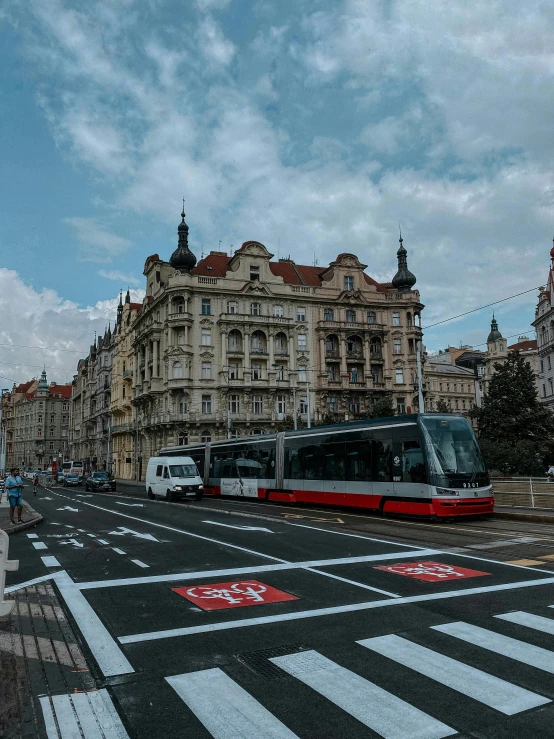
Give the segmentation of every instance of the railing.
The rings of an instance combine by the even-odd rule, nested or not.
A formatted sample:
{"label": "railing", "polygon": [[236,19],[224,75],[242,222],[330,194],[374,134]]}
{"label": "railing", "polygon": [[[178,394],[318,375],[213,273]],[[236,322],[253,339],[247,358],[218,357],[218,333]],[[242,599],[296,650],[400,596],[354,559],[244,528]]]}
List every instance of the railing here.
{"label": "railing", "polygon": [[269,354],[267,348],[256,348],[252,347],[250,350],[251,355],[252,354],[265,355]]}
{"label": "railing", "polygon": [[550,482],[547,478],[534,478],[512,478],[511,479],[501,478],[491,479],[496,504],[514,507],[520,507],[541,508],[550,509],[554,508],[554,481]]}
{"label": "railing", "polygon": [[218,279],[213,277],[208,277],[198,276],[198,284],[202,284],[217,285],[218,281]]}

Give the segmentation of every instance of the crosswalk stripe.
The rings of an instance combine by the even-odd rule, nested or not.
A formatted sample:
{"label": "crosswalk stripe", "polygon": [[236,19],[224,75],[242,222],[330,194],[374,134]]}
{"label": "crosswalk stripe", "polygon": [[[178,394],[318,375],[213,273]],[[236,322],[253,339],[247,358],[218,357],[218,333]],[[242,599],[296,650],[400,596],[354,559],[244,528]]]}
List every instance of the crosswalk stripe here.
{"label": "crosswalk stripe", "polygon": [[52,697],[53,706],[62,739],[67,739],[70,737],[80,737],[80,732],[70,699],[70,695],[57,695]]}
{"label": "crosswalk stripe", "polygon": [[521,611],[517,611],[498,615],[494,617],[507,621],[534,629],[545,633],[554,635],[554,619],[544,617]]}
{"label": "crosswalk stripe", "polygon": [[554,653],[549,650],[476,626],[463,622],[456,622],[448,624],[433,626],[434,630],[444,633],[498,654],[505,656],[536,668],[554,674]]}
{"label": "crosswalk stripe", "polygon": [[362,723],[386,739],[440,739],[456,734],[456,731],[369,681],[332,661],[314,650],[271,658],[270,661],[319,693]]}
{"label": "crosswalk stripe", "polygon": [[[83,693],[55,695],[51,699],[45,695],[39,698],[42,709],[48,739],[130,739],[120,719],[106,690],[102,689]],[[56,726],[56,720],[59,730]]]}
{"label": "crosswalk stripe", "polygon": [[296,735],[292,732],[245,690],[218,668],[205,670],[168,677],[166,680],[215,739],[279,739],[299,739]]}
{"label": "crosswalk stripe", "polygon": [[395,635],[390,635],[366,639],[358,641],[359,644],[461,693],[495,709],[507,715],[512,715],[550,702],[550,700],[444,655]]}

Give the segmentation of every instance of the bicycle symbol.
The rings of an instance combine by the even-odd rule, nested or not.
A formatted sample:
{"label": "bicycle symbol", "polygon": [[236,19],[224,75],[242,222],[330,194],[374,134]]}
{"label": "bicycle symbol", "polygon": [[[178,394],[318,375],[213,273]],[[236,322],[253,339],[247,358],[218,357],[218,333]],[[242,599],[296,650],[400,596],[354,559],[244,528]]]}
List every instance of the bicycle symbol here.
{"label": "bicycle symbol", "polygon": [[228,587],[222,588],[212,587],[208,585],[204,586],[194,586],[187,589],[186,594],[192,598],[197,599],[214,599],[223,600],[230,604],[239,604],[245,601],[260,602],[264,602],[264,598],[260,594],[266,592],[267,588],[262,583],[242,581],[241,582],[231,583]]}

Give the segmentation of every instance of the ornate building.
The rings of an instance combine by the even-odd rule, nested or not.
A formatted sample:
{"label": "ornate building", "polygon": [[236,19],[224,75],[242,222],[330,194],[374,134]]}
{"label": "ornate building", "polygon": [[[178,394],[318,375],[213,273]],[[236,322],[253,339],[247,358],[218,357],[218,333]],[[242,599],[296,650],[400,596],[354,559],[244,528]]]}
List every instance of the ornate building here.
{"label": "ornate building", "polygon": [[438,358],[428,357],[424,365],[425,395],[426,411],[437,411],[439,402],[442,401],[451,412],[466,414],[476,403],[476,391],[475,374],[473,370],[456,364],[451,361],[447,361],[445,356]]}
{"label": "ornate building", "polygon": [[[134,335],[132,368],[123,339],[116,347],[114,360],[119,384],[124,360],[132,376],[136,448],[126,441],[125,455],[134,447],[137,458],[154,454],[164,445],[275,431],[283,421],[296,417],[300,421],[347,420],[369,414],[375,399],[389,393],[398,412],[410,412],[417,407],[416,348],[421,336],[421,304],[415,276],[407,269],[407,253],[400,238],[397,272],[391,283],[378,283],[365,272],[366,267],[354,254],[342,253],[328,267],[302,266],[289,259],[274,261],[263,243],[247,240],[231,257],[223,252],[212,252],[198,263],[188,246],[188,228],[183,211],[177,248],[167,262],[155,254],[145,260],[146,293],[141,310],[128,324]],[[130,423],[128,410],[117,404],[118,417],[124,425]],[[119,472],[129,474],[127,461]]]}
{"label": "ornate building", "polygon": [[502,364],[506,361],[507,357],[510,352],[518,352],[525,360],[530,367],[533,373],[537,390],[540,395],[539,364],[539,359],[536,339],[532,340],[525,336],[520,336],[517,342],[511,345],[507,345],[507,341],[503,338],[498,326],[497,322],[493,315],[490,332],[487,339],[487,352],[485,360],[484,393],[487,393],[490,381],[495,372],[495,364]]}
{"label": "ornate building", "polygon": [[542,402],[554,412],[554,245],[550,252],[551,263],[549,268],[546,287],[540,289],[535,314],[535,319],[532,324],[535,328],[538,347],[539,375],[538,379],[539,391],[539,396]]}

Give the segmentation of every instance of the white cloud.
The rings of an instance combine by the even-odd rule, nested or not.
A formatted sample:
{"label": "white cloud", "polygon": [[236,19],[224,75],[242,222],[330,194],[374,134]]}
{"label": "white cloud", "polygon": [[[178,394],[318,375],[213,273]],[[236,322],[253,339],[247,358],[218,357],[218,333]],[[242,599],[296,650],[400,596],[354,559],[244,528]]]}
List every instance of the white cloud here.
{"label": "white cloud", "polygon": [[80,261],[87,261],[100,262],[109,261],[115,256],[120,256],[132,246],[132,242],[128,239],[109,232],[93,218],[71,217],[63,220],[74,229],[75,235],[80,244]]}
{"label": "white cloud", "polygon": [[222,9],[226,7],[230,4],[231,0],[196,0],[196,5],[200,11],[208,11],[216,9]]}
{"label": "white cloud", "polygon": [[213,64],[225,66],[231,62],[235,54],[236,49],[233,43],[225,37],[220,27],[211,16],[207,16],[201,21],[198,31],[198,40],[201,51],[208,61]]}
{"label": "white cloud", "polygon": [[118,282],[124,286],[130,285],[139,286],[143,282],[133,275],[127,274],[117,270],[100,270],[98,274],[106,279],[112,280]]}

